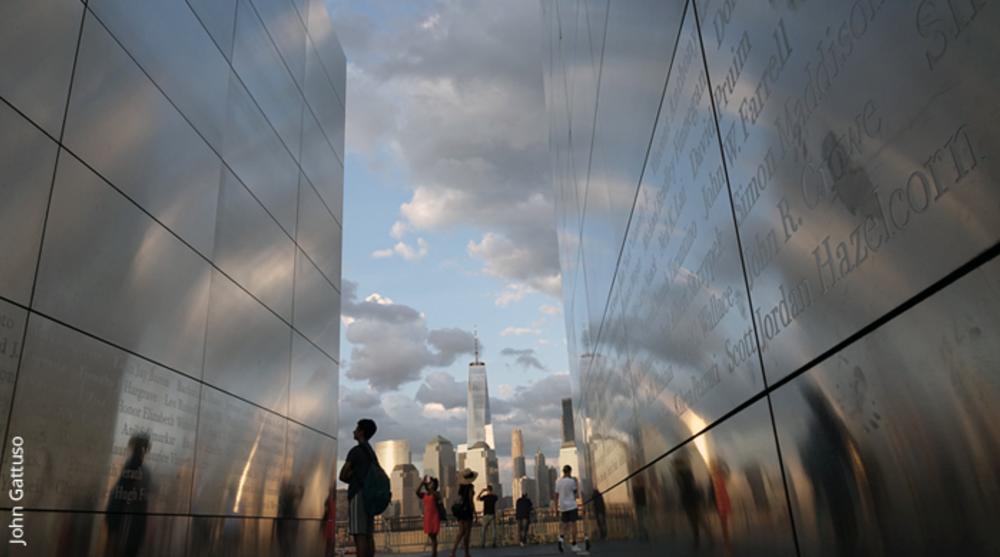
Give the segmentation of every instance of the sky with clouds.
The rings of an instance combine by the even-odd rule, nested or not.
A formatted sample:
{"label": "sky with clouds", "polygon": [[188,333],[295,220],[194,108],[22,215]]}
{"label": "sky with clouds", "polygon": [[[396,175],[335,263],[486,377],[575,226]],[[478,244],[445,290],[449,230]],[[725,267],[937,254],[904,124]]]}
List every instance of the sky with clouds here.
{"label": "sky with clouds", "polygon": [[376,439],[408,438],[416,461],[433,435],[442,434],[457,444],[465,441],[466,367],[472,358],[473,330],[478,330],[490,380],[491,403],[504,484],[510,489],[510,428],[523,427],[526,452],[541,448],[551,460],[558,455],[560,398],[570,396],[552,191],[549,180],[548,139],[543,93],[540,9],[537,0],[413,0],[326,1],[348,60],[342,310],[341,459],[353,443],[350,433],[358,417],[372,417],[381,425]]}

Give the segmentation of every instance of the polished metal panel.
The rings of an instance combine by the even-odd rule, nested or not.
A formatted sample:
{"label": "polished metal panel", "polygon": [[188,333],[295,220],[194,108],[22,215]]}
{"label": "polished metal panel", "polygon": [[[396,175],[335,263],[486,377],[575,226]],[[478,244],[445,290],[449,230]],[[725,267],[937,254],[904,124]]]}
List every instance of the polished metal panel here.
{"label": "polished metal panel", "polygon": [[[276,519],[196,517],[192,519],[190,541],[188,551],[189,557],[232,557],[281,555],[325,555],[326,547],[320,522],[316,520],[303,520],[295,521]],[[332,547],[329,554],[333,554]]]}
{"label": "polished metal panel", "polygon": [[[67,556],[74,555],[156,557],[181,557],[187,554],[188,532],[191,519],[187,517],[136,514],[113,516],[101,513],[40,512],[23,510],[19,516],[22,521],[26,547],[5,542],[0,549],[0,556],[12,555]],[[3,511],[0,518],[6,524],[11,524],[11,511]]]}
{"label": "polished metal panel", "polygon": [[1000,261],[996,258],[779,389],[774,396],[774,410],[803,555],[883,554],[996,554],[1000,549],[993,518],[1000,510],[997,494],[1000,483],[1000,434],[997,411],[1000,406],[1000,352],[994,331],[1000,330]]}
{"label": "polished metal panel", "polygon": [[[1000,550],[989,528],[997,512],[1000,435],[994,423],[1000,387],[997,307],[1000,303],[1000,262],[994,260],[1000,235],[1000,202],[995,155],[1000,145],[993,92],[1000,84],[995,32],[1000,14],[983,1],[890,3],[883,0],[782,2],[678,1],[675,20],[665,16],[668,5],[544,0],[542,14],[548,56],[544,64],[553,183],[572,387],[582,424],[583,484],[602,490],[621,554],[790,554],[796,544],[807,555],[994,554]],[[649,68],[636,80],[629,65]]]}
{"label": "polished metal panel", "polygon": [[327,141],[318,123],[308,111],[304,114],[303,133],[302,171],[333,214],[342,221],[343,187],[343,167]]}
{"label": "polished metal panel", "polygon": [[[605,308],[630,213],[639,183],[647,148],[657,119],[657,111],[683,10],[683,1],[644,0],[625,3],[608,2],[606,6],[594,6],[607,11],[603,29],[592,31],[605,33],[599,60],[598,87],[594,105],[594,139],[586,145],[585,196],[581,248],[584,253],[584,272],[590,298],[588,302],[591,320],[600,322]],[[597,53],[587,50],[581,57]],[[588,26],[577,32],[590,32]]]}
{"label": "polished metal panel", "polygon": [[[18,477],[21,455],[9,450],[0,457],[0,483],[14,512],[0,511],[13,539],[23,535],[29,547],[0,544],[0,555],[316,555],[329,552],[320,520],[335,477],[337,417],[343,177],[342,146],[344,59],[323,7],[298,0],[54,0],[38,3],[10,0],[0,8],[0,237],[7,241],[0,257],[0,430],[8,434],[5,448],[24,447],[23,476]],[[317,65],[320,108],[305,103],[305,49],[333,62]],[[25,496],[16,500],[7,492],[22,480]],[[315,37],[305,31],[311,13]],[[312,132],[302,133],[304,115]]]}
{"label": "polished metal panel", "polygon": [[326,74],[330,80],[342,110],[345,103],[346,58],[340,44],[336,39],[332,24],[324,0],[307,0],[309,13],[307,27],[312,44],[319,55]]}
{"label": "polished metal panel", "polygon": [[234,75],[230,80],[228,112],[223,157],[240,179],[256,196],[272,216],[291,237],[294,233],[296,214],[298,167],[243,85]]}
{"label": "polished metal panel", "polygon": [[710,432],[699,436],[644,472],[648,507],[647,518],[639,520],[649,532],[651,545],[669,554],[679,554],[693,549],[698,555],[796,555],[782,475],[766,400],[760,400]]}
{"label": "polished metal panel", "polygon": [[224,170],[224,175],[219,202],[218,228],[216,234],[214,260],[218,267],[257,298],[288,321],[291,320],[295,246],[293,242],[242,184],[228,170]]}
{"label": "polished metal panel", "polygon": [[34,308],[163,364],[194,376],[200,376],[209,290],[210,267],[203,259],[65,151],[61,155],[50,206],[47,229],[38,272]]}
{"label": "polished metal panel", "polygon": [[297,243],[328,279],[336,286],[340,287],[342,234],[341,225],[336,221],[306,178],[300,176],[299,213]]}
{"label": "polished metal panel", "polygon": [[288,416],[293,419],[330,435],[336,435],[338,422],[337,408],[329,402],[339,398],[339,367],[337,363],[324,354],[298,333],[293,333],[291,372]]}
{"label": "polished metal panel", "polygon": [[27,311],[0,299],[0,430],[6,431],[9,413],[18,367],[22,352],[22,344],[27,317]]}
{"label": "polished metal panel", "polygon": [[0,193],[0,237],[18,239],[13,242],[5,242],[4,250],[0,250],[0,295],[26,305],[29,301],[40,244],[45,211],[53,176],[57,150],[57,146],[40,131],[4,104],[0,104]]}
{"label": "polished metal panel", "polygon": [[683,24],[642,183],[638,194],[604,326],[608,328],[611,320],[622,320],[619,332],[601,338],[601,349],[626,351],[627,367],[633,376],[645,461],[653,460],[765,387],[757,358],[753,357],[750,313],[729,200],[694,18],[689,13]]}
{"label": "polished metal panel", "polygon": [[253,4],[256,10],[281,56],[296,82],[300,87],[304,86],[306,31],[301,19],[293,6],[293,0],[253,0]]}
{"label": "polished metal panel", "polygon": [[337,440],[290,422],[288,428],[285,476],[282,484],[279,505],[279,516],[284,519],[309,518],[321,519],[325,513],[325,502],[331,491],[337,488]]}
{"label": "polished metal panel", "polygon": [[279,496],[284,467],[287,420],[277,415],[209,387],[202,391],[196,453],[197,464],[195,468],[191,511],[195,514],[224,515],[277,516]]}
{"label": "polished metal panel", "polygon": [[294,313],[294,327],[327,354],[333,356],[339,355],[339,318],[341,305],[340,294],[327,280],[319,270],[305,256],[299,249],[296,261]]}
{"label": "polished metal panel", "polygon": [[992,109],[1000,77],[995,55],[1000,12],[980,2],[902,2],[868,1],[753,4],[716,1],[704,5],[702,29],[736,209],[767,374],[775,382],[943,276],[1000,238],[1000,191],[995,187],[1000,170],[993,155],[999,148],[1000,113]]}
{"label": "polished metal panel", "polygon": [[236,0],[185,0],[205,28],[220,50],[228,60],[232,60],[232,53],[235,24]]}
{"label": "polished metal panel", "polygon": [[222,144],[226,112],[229,69],[227,61],[189,6],[185,2],[153,0],[90,0],[88,6],[109,29],[113,35],[202,135],[218,150]]}
{"label": "polished metal panel", "polygon": [[39,3],[34,0],[6,0],[0,4],[0,97],[9,102],[53,137],[59,137],[69,88],[72,68],[84,7],[78,0],[55,0]]}
{"label": "polished metal panel", "polygon": [[212,272],[211,297],[208,312],[208,329],[206,337],[204,378],[206,382],[282,414],[287,414],[291,330],[286,323],[219,272]]}
{"label": "polished metal panel", "polygon": [[339,102],[322,61],[321,56],[317,51],[318,46],[310,45],[306,51],[305,96],[326,137],[327,137],[339,160],[343,161],[343,136],[344,106]]}
{"label": "polished metal panel", "polygon": [[[147,512],[174,513],[188,512],[200,385],[195,381],[37,315],[31,315],[13,408],[9,435],[24,438],[24,501],[29,508],[86,510],[93,511],[141,509]],[[10,467],[4,467],[5,486],[10,486]],[[144,436],[148,444],[145,452],[137,441]]]}
{"label": "polished metal panel", "polygon": [[215,219],[222,162],[95,18],[91,17],[85,23],[77,65],[77,74],[67,118],[64,142],[74,153],[206,257],[211,257],[216,224]]}
{"label": "polished metal panel", "polygon": [[242,80],[270,123],[293,156],[298,157],[300,146],[303,100],[298,88],[249,0],[238,0],[235,39],[233,58],[233,67]]}

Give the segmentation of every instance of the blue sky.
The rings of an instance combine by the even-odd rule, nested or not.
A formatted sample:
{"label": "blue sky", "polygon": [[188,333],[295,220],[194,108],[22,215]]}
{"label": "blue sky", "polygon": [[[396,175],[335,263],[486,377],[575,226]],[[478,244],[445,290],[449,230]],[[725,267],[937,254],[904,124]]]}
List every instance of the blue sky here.
{"label": "blue sky", "polygon": [[[370,415],[380,422],[379,439],[408,438],[416,460],[431,437],[441,433],[456,443],[464,442],[465,381],[472,348],[471,333],[477,327],[489,373],[499,456],[509,457],[511,427],[523,427],[528,452],[540,448],[551,458],[559,451],[559,399],[570,395],[547,146],[548,142],[542,82],[540,16],[537,1],[326,1],[348,60],[343,275],[345,281],[341,354],[341,456],[351,446],[350,431],[357,418]],[[501,458],[502,478],[509,483],[509,458]]]}

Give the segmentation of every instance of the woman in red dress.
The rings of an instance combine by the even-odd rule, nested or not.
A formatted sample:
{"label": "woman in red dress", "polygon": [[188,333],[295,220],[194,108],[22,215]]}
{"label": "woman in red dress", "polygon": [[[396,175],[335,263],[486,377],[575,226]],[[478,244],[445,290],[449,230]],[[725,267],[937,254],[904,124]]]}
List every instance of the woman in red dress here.
{"label": "woman in red dress", "polygon": [[417,490],[417,496],[421,498],[423,502],[423,529],[430,539],[432,550],[432,557],[437,557],[438,542],[437,539],[443,517],[439,514],[439,508],[441,508],[440,497],[438,490],[439,483],[437,479],[429,476],[425,476],[424,480]]}

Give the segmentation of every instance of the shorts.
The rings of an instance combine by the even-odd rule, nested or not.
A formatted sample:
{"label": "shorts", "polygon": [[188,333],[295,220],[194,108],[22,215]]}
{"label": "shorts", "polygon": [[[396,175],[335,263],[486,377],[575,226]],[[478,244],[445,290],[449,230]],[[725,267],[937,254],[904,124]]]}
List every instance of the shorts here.
{"label": "shorts", "polygon": [[579,520],[578,508],[566,511],[562,511],[560,515],[560,521],[564,523],[574,522]]}
{"label": "shorts", "polygon": [[367,513],[364,507],[363,498],[360,493],[349,499],[348,520],[348,530],[351,535],[370,535],[374,533],[374,516]]}

